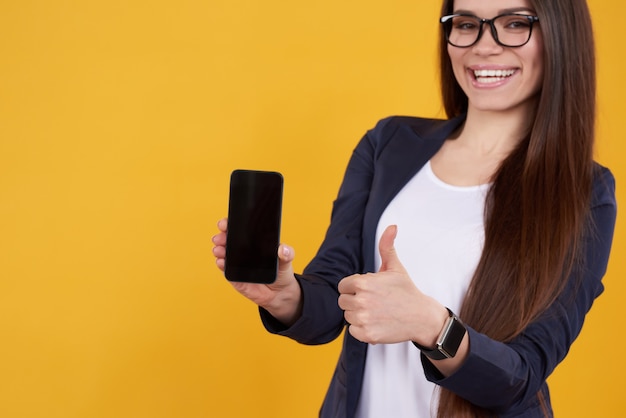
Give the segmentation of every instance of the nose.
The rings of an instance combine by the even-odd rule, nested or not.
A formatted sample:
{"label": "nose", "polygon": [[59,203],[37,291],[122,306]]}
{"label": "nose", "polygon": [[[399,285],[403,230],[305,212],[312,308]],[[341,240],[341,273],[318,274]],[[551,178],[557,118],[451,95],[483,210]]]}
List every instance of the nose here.
{"label": "nose", "polygon": [[482,31],[479,39],[473,46],[474,51],[479,54],[483,54],[487,53],[489,54],[494,53],[494,51],[502,51],[502,46],[498,44],[495,38],[493,26],[488,22],[482,22]]}

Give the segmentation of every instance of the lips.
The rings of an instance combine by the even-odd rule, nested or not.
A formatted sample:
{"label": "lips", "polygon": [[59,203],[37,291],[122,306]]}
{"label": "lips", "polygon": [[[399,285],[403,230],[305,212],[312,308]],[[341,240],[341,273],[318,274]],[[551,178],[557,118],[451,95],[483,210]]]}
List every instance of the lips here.
{"label": "lips", "polygon": [[506,70],[498,69],[481,69],[477,70],[469,70],[474,76],[475,80],[479,83],[488,84],[496,83],[504,80],[511,76],[518,71],[514,69],[504,69]]}

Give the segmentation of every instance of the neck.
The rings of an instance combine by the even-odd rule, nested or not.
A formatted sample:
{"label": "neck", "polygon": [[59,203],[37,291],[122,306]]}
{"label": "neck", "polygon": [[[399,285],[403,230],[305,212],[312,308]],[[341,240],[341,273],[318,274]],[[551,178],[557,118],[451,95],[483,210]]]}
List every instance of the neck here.
{"label": "neck", "polygon": [[508,155],[527,134],[531,122],[529,116],[530,112],[513,111],[507,112],[484,111],[469,107],[466,121],[458,135],[458,140],[478,154],[486,157],[491,156],[504,155]]}

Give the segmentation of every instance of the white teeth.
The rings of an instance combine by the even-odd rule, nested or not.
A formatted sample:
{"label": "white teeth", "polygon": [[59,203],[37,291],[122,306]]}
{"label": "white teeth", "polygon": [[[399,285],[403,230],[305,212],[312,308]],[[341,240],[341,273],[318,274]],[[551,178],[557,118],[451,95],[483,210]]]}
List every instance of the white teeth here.
{"label": "white teeth", "polygon": [[475,79],[480,83],[485,84],[489,84],[498,82],[505,79],[505,77],[482,77]]}
{"label": "white teeth", "polygon": [[474,74],[477,81],[481,83],[494,83],[502,80],[514,74],[516,70],[473,70]]}

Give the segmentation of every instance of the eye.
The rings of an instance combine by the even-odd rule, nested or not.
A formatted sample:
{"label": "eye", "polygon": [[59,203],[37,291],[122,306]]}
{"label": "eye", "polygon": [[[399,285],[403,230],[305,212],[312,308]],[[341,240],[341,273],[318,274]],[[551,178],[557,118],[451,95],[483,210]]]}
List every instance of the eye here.
{"label": "eye", "polygon": [[528,17],[523,15],[510,15],[506,16],[502,16],[499,20],[498,25],[504,29],[513,31],[520,30],[527,30],[531,25],[530,21]]}
{"label": "eye", "polygon": [[480,25],[479,21],[475,18],[468,17],[464,16],[460,16],[453,19],[452,25],[454,30],[465,31],[469,32],[478,30]]}
{"label": "eye", "polygon": [[517,21],[512,21],[506,26],[513,29],[518,28],[526,28],[530,26],[527,20],[515,20]]}

